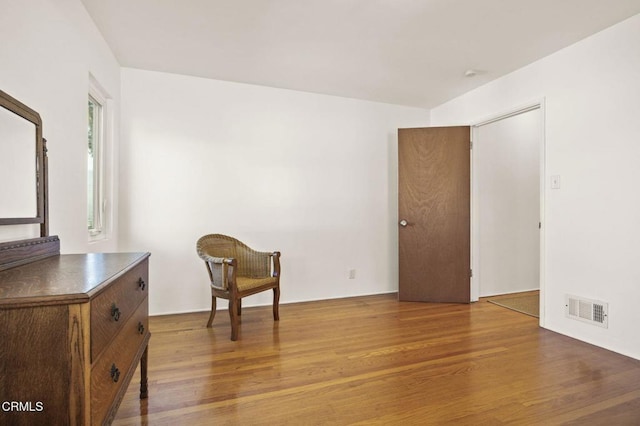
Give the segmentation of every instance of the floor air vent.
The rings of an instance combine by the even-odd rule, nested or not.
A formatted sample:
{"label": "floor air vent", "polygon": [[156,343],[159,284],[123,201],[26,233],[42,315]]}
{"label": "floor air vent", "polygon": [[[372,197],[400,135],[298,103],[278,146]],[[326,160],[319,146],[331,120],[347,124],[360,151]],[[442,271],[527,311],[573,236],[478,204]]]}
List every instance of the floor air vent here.
{"label": "floor air vent", "polygon": [[566,295],[565,311],[567,317],[602,327],[608,328],[608,304],[604,302],[588,299],[571,295]]}

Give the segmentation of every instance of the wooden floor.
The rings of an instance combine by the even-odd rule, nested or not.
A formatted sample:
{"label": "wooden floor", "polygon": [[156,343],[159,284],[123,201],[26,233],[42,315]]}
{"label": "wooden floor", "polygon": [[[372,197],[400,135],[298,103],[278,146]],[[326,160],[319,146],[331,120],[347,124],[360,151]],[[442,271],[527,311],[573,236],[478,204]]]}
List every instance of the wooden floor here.
{"label": "wooden floor", "polygon": [[152,317],[150,324],[152,335],[149,353],[149,400],[138,400],[138,375],[133,381],[119,409],[115,425],[396,425],[428,425],[447,424],[466,425],[539,424],[640,425],[640,362],[537,327],[538,319],[482,301],[469,305],[398,302],[393,294],[284,305],[280,306],[280,323],[273,323],[270,307],[244,308],[239,342],[231,342],[228,312],[219,311],[212,329],[205,329],[208,313]]}

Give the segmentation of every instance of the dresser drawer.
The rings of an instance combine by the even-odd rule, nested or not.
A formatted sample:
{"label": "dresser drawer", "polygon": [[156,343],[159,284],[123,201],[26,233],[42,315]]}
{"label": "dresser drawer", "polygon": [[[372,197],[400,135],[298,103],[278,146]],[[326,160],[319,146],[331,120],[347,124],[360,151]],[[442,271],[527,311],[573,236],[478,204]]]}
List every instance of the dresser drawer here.
{"label": "dresser drawer", "polygon": [[[94,363],[91,370],[91,413],[92,423],[95,423],[95,419],[104,419],[109,411],[114,400],[120,400],[115,397],[122,387],[126,387],[137,366],[134,362],[137,354],[141,353],[149,335],[148,326],[148,301],[146,298],[124,325],[119,333]],[[121,391],[126,391],[126,388]]]}
{"label": "dresser drawer", "polygon": [[102,351],[123,327],[128,320],[148,294],[148,262],[146,259],[117,280],[95,298],[91,303],[91,361],[95,360]]}

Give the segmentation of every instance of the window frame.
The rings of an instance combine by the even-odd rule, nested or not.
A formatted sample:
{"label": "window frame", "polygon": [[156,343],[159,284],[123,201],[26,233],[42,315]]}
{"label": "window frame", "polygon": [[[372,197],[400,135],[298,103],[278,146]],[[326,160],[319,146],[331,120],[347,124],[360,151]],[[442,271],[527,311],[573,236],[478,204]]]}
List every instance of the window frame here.
{"label": "window frame", "polygon": [[[90,241],[102,240],[108,238],[109,213],[107,207],[107,194],[110,187],[107,165],[107,154],[111,139],[110,125],[112,117],[111,101],[109,96],[90,74],[89,83],[87,110],[87,184],[86,192],[87,204],[86,225]],[[91,142],[93,146],[93,167],[92,182],[89,181],[89,174],[91,173],[89,143],[89,131],[91,131]],[[99,107],[99,111],[94,113],[93,120],[89,121],[89,102]],[[90,217],[91,208],[94,214]],[[93,123],[93,129],[90,128]]]}

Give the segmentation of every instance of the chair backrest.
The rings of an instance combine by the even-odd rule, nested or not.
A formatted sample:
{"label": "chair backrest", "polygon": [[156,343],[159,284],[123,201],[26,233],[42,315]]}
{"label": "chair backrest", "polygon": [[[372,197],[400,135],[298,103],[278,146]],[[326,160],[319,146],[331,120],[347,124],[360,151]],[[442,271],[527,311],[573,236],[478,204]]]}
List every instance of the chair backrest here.
{"label": "chair backrest", "polygon": [[199,255],[205,254],[212,257],[225,258],[234,258],[237,262],[237,275],[247,277],[266,277],[271,275],[271,261],[268,253],[257,252],[235,238],[220,234],[211,234],[201,237],[197,242],[196,247]]}

